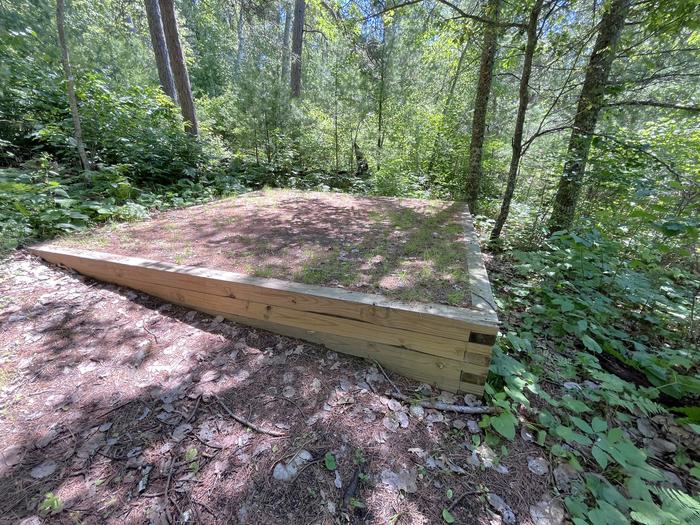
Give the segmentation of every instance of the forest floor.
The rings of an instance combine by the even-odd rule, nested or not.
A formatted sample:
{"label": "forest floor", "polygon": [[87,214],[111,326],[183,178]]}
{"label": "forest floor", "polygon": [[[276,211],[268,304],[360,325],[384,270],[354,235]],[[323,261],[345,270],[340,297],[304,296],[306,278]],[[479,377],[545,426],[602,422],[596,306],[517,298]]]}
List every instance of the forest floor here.
{"label": "forest floor", "polygon": [[[566,481],[567,465],[551,465],[539,446],[519,434],[502,460],[484,443],[471,452],[471,436],[482,434],[476,418],[399,403],[384,394],[392,388],[382,370],[363,360],[343,356],[314,345],[235,324],[166,303],[128,289],[106,285],[48,264],[19,250],[0,264],[0,441],[0,522],[50,523],[438,523],[452,520],[472,524],[514,523],[529,523],[533,507],[551,513],[551,523],[562,523],[562,504],[550,500],[554,478]],[[449,403],[480,404],[473,396],[459,397],[392,375],[393,383],[407,396],[419,392]],[[237,421],[232,415],[255,424],[257,431]]]}
{"label": "forest floor", "polygon": [[379,293],[397,299],[469,306],[469,278],[467,268],[463,214],[466,209],[463,203],[432,200],[365,197],[337,193],[284,190],[264,190],[204,205],[162,212],[143,222],[115,224],[61,238],[55,244],[147,258],[175,263],[202,266],[267,278],[276,278],[304,283],[338,287],[368,293]]}

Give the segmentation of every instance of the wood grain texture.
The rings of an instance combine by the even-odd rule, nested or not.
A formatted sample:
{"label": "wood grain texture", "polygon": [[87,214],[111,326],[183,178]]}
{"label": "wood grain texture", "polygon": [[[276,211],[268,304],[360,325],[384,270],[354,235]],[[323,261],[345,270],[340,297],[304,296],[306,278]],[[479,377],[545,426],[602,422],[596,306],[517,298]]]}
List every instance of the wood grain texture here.
{"label": "wood grain texture", "polygon": [[163,262],[92,251],[50,246],[31,248],[31,252],[50,262],[67,265],[79,271],[93,267],[100,261],[108,263],[109,272],[117,276],[137,279],[142,281],[244,300],[248,300],[293,309],[345,317],[370,323],[424,333],[461,341],[468,341],[471,332],[496,335],[499,327],[480,312],[438,304],[406,303],[391,300],[379,295],[367,294],[320,286],[300,284],[276,279],[257,278],[242,274],[198,267],[178,265]]}
{"label": "wood grain texture", "polygon": [[[433,385],[440,389],[456,393],[472,393],[480,396],[483,395],[483,384],[489,369],[485,367],[471,367],[462,362],[440,358],[414,351],[365,341],[358,339],[308,331],[295,327],[278,325],[270,322],[231,315],[227,318],[237,322],[288,336],[316,343],[338,352],[377,361],[384,367],[401,375]],[[460,379],[465,371],[479,377],[480,384],[468,383]]]}
{"label": "wood grain texture", "polygon": [[465,249],[466,249],[470,291],[471,295],[471,303],[472,307],[484,315],[484,320],[494,324],[498,327],[498,319],[495,302],[487,272],[479,246],[479,239],[473,224],[472,218],[470,213],[467,210],[463,215],[463,219],[466,242]]}
{"label": "wood grain texture", "polygon": [[[446,319],[438,317],[436,309],[430,312],[409,310],[403,305],[378,296],[296,284],[278,280],[254,278],[243,275],[74,249],[52,248],[32,248],[33,253],[50,262],[61,264],[96,279],[136,289],[173,303],[189,306],[213,315],[221,315],[235,321],[320,344],[337,351],[374,360],[402,375],[433,384],[443,389],[481,394],[490,362],[491,346],[467,341],[472,329],[481,334],[496,334],[497,328],[494,324],[478,325],[471,317],[468,323],[454,315]],[[463,333],[468,336],[457,339],[445,337],[435,325],[451,328],[450,335]],[[448,314],[456,309],[446,307]],[[377,301],[370,304],[368,297]]]}

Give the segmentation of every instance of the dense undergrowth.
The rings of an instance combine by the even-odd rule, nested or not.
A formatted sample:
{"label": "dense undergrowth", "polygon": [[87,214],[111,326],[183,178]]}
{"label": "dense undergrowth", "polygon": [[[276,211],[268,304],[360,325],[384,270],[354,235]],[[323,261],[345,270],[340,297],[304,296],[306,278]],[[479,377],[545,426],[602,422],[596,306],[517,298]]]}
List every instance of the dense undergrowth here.
{"label": "dense undergrowth", "polygon": [[[698,452],[700,433],[697,341],[693,341],[694,299],[699,283],[696,275],[665,264],[659,252],[637,248],[632,256],[623,244],[604,238],[596,229],[578,233],[556,234],[537,250],[504,252],[496,256],[495,279],[499,305],[504,316],[503,336],[497,346],[488,389],[492,403],[504,409],[501,415],[484,419],[482,425],[490,429],[485,440],[494,446],[514,439],[517,426],[561,462],[567,463],[576,474],[570,490],[561,494],[575,524],[670,524],[697,523],[700,518],[700,500],[689,495],[697,492],[700,469]],[[673,455],[660,455],[654,440],[674,437]]]}
{"label": "dense undergrowth", "polygon": [[[84,137],[94,169],[83,173],[78,168],[72,129],[60,77],[37,68],[12,75],[0,90],[0,148],[2,155],[0,170],[0,253],[63,233],[79,230],[101,222],[145,219],[151,209],[164,209],[204,202],[213,198],[268,185],[324,189],[333,188],[355,191],[368,191],[368,183],[343,173],[301,172],[276,164],[257,163],[233,154],[221,145],[220,139],[205,130],[201,139],[194,139],[184,132],[181,119],[172,101],[156,88],[110,86],[96,73],[81,79],[79,95],[84,121]],[[44,81],[44,89],[37,90],[27,83]]]}

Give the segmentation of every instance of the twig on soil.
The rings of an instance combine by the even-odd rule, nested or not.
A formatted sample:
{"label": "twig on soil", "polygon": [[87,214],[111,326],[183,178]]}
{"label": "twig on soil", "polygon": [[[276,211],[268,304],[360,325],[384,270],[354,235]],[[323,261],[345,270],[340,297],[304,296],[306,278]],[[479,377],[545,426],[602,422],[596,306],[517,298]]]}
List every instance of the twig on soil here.
{"label": "twig on soil", "polygon": [[168,498],[168,494],[170,485],[175,464],[175,460],[173,457],[170,462],[170,464],[168,474],[164,491],[164,495],[166,499]]}
{"label": "twig on soil", "polygon": [[461,501],[461,500],[467,496],[474,495],[479,495],[487,493],[487,491],[481,490],[477,490],[473,491],[468,491],[463,493],[456,499],[452,502],[448,508],[448,512],[451,512]]}
{"label": "twig on soil", "polygon": [[288,435],[286,433],[265,429],[254,424],[248,421],[237,415],[228,408],[219,396],[214,395],[214,397],[225,411],[235,420],[241,424],[257,432],[275,437],[285,437]]}
{"label": "twig on soil", "polygon": [[325,459],[322,457],[317,459],[303,465],[298,471],[296,475],[296,476],[289,482],[293,484],[299,477],[304,470],[311,466],[319,463]]}
{"label": "twig on soil", "polygon": [[303,411],[296,402],[291,399],[285,397],[280,397],[278,396],[262,404],[266,405],[278,400],[285,401],[290,403],[298,410],[302,417],[302,418],[306,418],[305,414]]}
{"label": "twig on soil", "polygon": [[223,447],[215,445],[210,444],[203,440],[195,433],[193,433],[192,436],[205,446],[213,449],[217,450],[217,452],[223,449]]}
{"label": "twig on soil", "polygon": [[433,409],[443,411],[449,411],[464,414],[492,414],[500,411],[497,407],[480,406],[470,407],[472,406],[453,405],[440,402],[416,401],[405,395],[386,392],[385,395],[399,400],[416,404],[425,408]]}
{"label": "twig on soil", "polygon": [[139,399],[131,399],[127,401],[119,404],[107,410],[107,411],[100,415],[95,418],[95,419],[99,419],[103,418],[111,413],[116,411],[138,400]]}
{"label": "twig on soil", "polygon": [[156,335],[151,331],[148,328],[144,322],[143,326],[142,327],[145,331],[153,337],[156,344],[158,344],[158,339]]}
{"label": "twig on soil", "polygon": [[[175,507],[180,517],[182,517],[183,514],[181,509],[175,498],[171,495],[169,495],[166,499],[172,503]],[[173,523],[175,522],[171,520]]]}
{"label": "twig on soil", "polygon": [[200,395],[197,396],[195,407],[194,406],[193,410],[189,416],[186,420],[187,423],[191,422],[195,417],[201,401],[202,397],[201,393]]}
{"label": "twig on soil", "polygon": [[397,395],[403,396],[402,392],[401,391],[396,385],[389,377],[381,365],[375,359],[374,362],[379,368],[387,380],[391,385],[394,389],[396,391]]}
{"label": "twig on soil", "polygon": [[359,483],[359,477],[361,473],[361,468],[359,465],[356,469],[350,482],[348,485],[343,497],[343,505],[346,509],[351,510],[349,509],[352,500],[355,496]]}
{"label": "twig on soil", "polygon": [[182,512],[177,502],[174,498],[170,496],[169,491],[173,472],[176,462],[174,458],[172,458],[170,464],[168,475],[164,491],[164,498],[166,502],[168,501],[172,502],[177,510],[179,515],[182,516]]}
{"label": "twig on soil", "polygon": [[163,496],[165,493],[161,491],[162,492],[151,493],[147,493],[145,492],[140,495],[140,497],[144,498],[148,498],[159,497]]}
{"label": "twig on soil", "polygon": [[196,499],[192,498],[191,501],[192,501],[203,508],[210,514],[215,518],[218,518],[218,516],[209,506],[202,502]]}

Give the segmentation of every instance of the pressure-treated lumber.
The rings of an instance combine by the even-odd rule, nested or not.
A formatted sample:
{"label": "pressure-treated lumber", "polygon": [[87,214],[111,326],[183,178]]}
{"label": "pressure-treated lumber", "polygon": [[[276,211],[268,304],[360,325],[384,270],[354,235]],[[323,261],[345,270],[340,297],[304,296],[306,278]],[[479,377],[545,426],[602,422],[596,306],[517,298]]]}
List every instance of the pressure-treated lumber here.
{"label": "pressure-treated lumber", "polygon": [[[307,331],[296,327],[279,325],[266,321],[248,319],[238,316],[229,315],[228,318],[241,323],[273,332],[323,345],[333,350],[378,362],[396,373],[424,382],[435,385],[444,390],[482,395],[486,376],[488,372],[488,367],[474,367],[466,363],[442,358],[391,346],[368,342],[359,339]],[[468,383],[461,380],[461,369],[466,367],[478,371],[480,375],[480,384]]]}
{"label": "pressure-treated lumber", "polygon": [[[313,286],[272,279],[264,279],[234,273],[77,249],[41,246],[30,251],[50,262],[64,265],[90,277],[136,289],[174,303],[185,305],[215,315],[220,315],[241,323],[317,343],[341,352],[374,360],[403,375],[436,385],[443,389],[481,394],[488,371],[491,349],[498,329],[495,313],[487,300],[478,311],[440,305],[403,303],[380,296],[318,286]],[[481,297],[489,295],[490,289],[476,288]]]}
{"label": "pressure-treated lumber", "polygon": [[[275,279],[268,279],[205,268],[172,264],[163,262],[99,252],[54,246],[41,246],[29,250],[50,262],[66,265],[82,273],[107,269],[110,275],[221,296],[264,303],[287,308],[338,316],[384,326],[389,326],[429,334],[460,341],[469,341],[471,332],[493,336],[498,333],[498,319],[487,313],[437,304],[413,303],[409,304],[391,300],[379,295],[362,293],[321,286],[308,285]],[[485,353],[489,353],[491,344],[482,345]],[[101,261],[110,265],[100,265]]]}
{"label": "pressure-treated lumber", "polygon": [[490,282],[488,276],[479,247],[479,241],[469,211],[465,211],[463,218],[465,232],[467,260],[471,298],[471,305],[485,316],[485,318],[497,324],[498,322],[495,303],[492,293]]}

